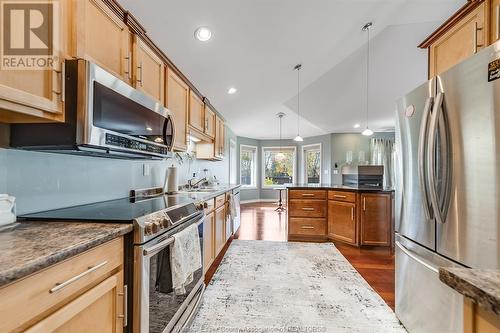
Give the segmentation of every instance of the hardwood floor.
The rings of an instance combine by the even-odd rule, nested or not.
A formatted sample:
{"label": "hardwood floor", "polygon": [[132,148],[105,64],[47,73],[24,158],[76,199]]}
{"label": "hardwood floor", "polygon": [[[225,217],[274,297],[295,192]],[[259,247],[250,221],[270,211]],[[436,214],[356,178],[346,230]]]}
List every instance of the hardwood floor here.
{"label": "hardwood floor", "polygon": [[[369,247],[361,249],[337,242],[335,242],[335,246],[368,283],[382,298],[393,310],[394,308],[395,298],[394,294],[395,284],[394,256],[390,249],[377,247]],[[272,203],[250,203],[252,204],[241,204],[241,226],[234,238],[244,240],[287,241],[287,223],[286,212],[279,214],[275,211],[276,205]],[[217,269],[233,238],[231,238],[226,245],[207,272],[205,278],[205,282],[208,283]]]}

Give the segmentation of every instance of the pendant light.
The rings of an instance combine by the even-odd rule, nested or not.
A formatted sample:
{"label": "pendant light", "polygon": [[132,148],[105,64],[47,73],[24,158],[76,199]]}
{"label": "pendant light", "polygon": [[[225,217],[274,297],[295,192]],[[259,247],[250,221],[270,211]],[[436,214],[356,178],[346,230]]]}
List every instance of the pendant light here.
{"label": "pendant light", "polygon": [[300,70],[302,66],[301,64],[297,64],[294,68],[297,72],[297,135],[294,139],[294,141],[298,142],[302,142],[304,140],[303,139],[300,135],[300,128],[299,124],[300,120]]}
{"label": "pendant light", "polygon": [[286,113],[280,112],[276,114],[279,119],[279,152],[277,153],[275,157],[277,160],[281,160],[285,158],[285,156],[282,151],[282,118],[286,115],[284,114]]}
{"label": "pendant light", "polygon": [[369,22],[363,26],[362,31],[366,31],[367,33],[367,49],[366,66],[367,70],[366,77],[366,127],[364,131],[363,130],[362,135],[366,136],[370,136],[373,135],[373,131],[369,128],[368,123],[369,100],[369,71],[370,49],[370,29],[373,24],[371,23],[373,22]]}

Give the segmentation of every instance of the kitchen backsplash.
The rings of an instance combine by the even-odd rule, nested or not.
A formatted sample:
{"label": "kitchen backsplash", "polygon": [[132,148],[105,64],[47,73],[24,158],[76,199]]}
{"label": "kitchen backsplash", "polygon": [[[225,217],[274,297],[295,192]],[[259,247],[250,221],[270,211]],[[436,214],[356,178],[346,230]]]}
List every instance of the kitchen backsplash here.
{"label": "kitchen backsplash", "polygon": [[[228,183],[229,161],[227,157],[222,161],[216,162],[194,160],[180,164],[175,158],[164,161],[136,161],[111,159],[25,151],[5,149],[0,149],[0,193],[7,193],[16,197],[18,215],[28,213],[126,197],[130,189],[163,186],[166,168],[173,164],[179,167],[179,184],[185,183],[192,173],[206,168],[223,183]],[[144,164],[149,168],[149,175],[144,176]]]}

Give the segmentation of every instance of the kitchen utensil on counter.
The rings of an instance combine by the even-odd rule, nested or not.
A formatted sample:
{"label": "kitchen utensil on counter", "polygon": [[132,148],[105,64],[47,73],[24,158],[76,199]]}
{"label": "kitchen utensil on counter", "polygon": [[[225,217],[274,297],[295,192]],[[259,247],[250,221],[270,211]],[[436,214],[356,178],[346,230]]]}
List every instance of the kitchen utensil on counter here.
{"label": "kitchen utensil on counter", "polygon": [[0,194],[0,226],[1,226],[16,222],[16,207],[15,200],[16,198],[7,194]]}
{"label": "kitchen utensil on counter", "polygon": [[173,165],[172,166],[167,168],[166,173],[165,179],[164,192],[168,194],[173,194],[177,193],[179,187],[178,182],[178,178],[177,169],[178,168]]}

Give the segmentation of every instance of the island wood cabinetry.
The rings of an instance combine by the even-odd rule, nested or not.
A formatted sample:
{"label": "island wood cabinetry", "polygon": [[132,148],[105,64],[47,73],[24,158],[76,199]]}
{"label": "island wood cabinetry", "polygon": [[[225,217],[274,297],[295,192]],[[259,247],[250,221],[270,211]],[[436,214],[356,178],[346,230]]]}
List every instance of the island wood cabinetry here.
{"label": "island wood cabinetry", "polygon": [[427,48],[429,53],[429,78],[438,75],[484,48],[498,40],[499,36],[500,19],[499,15],[500,9],[500,0],[469,0],[466,4],[444,23],[438,29],[419,45],[420,48]]}
{"label": "island wood cabinetry", "polygon": [[470,299],[464,296],[464,333],[500,333],[500,316],[485,308],[479,305]]}
{"label": "island wood cabinetry", "polygon": [[289,190],[288,195],[288,240],[321,241],[327,240],[327,190]]}
{"label": "island wood cabinetry", "polygon": [[54,265],[34,274],[0,288],[0,312],[2,316],[0,327],[0,332],[122,332],[127,320],[126,309],[126,287],[123,283],[124,242],[123,236]]}
{"label": "island wood cabinetry", "polygon": [[288,190],[289,240],[310,241],[322,241],[328,239],[345,243],[356,246],[370,245],[383,246],[392,246],[392,194],[388,192],[350,190],[306,189],[298,188]]}

